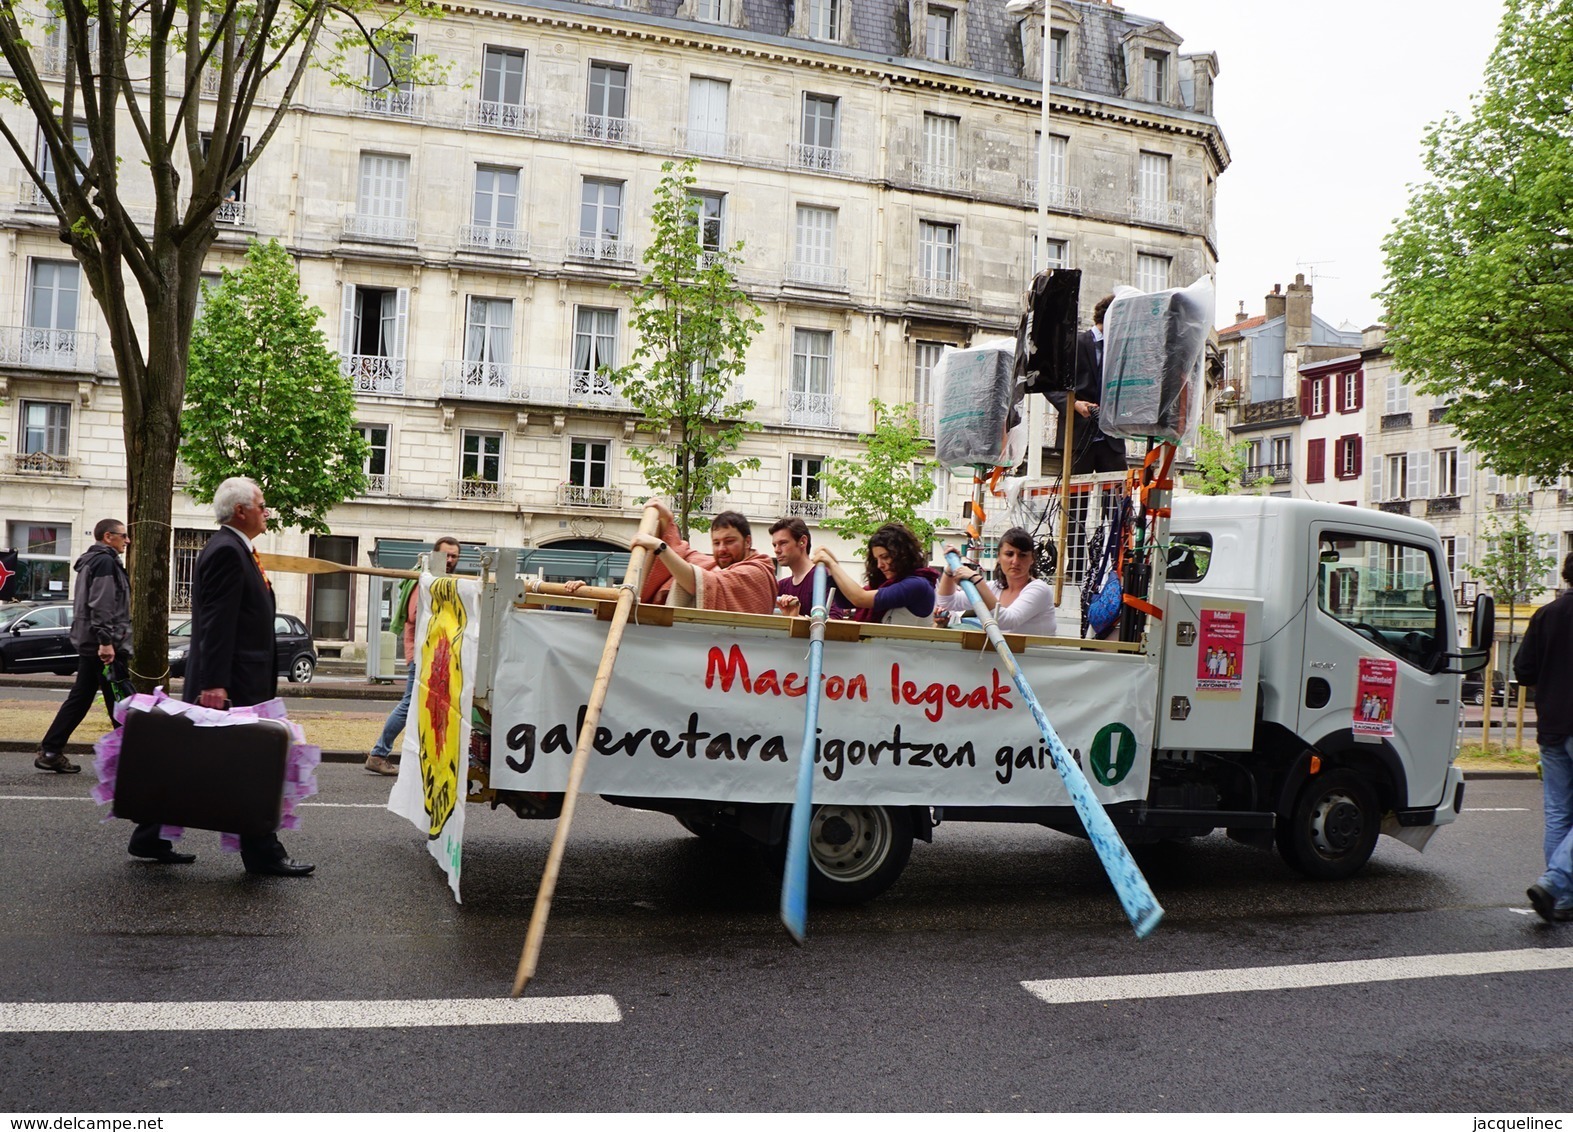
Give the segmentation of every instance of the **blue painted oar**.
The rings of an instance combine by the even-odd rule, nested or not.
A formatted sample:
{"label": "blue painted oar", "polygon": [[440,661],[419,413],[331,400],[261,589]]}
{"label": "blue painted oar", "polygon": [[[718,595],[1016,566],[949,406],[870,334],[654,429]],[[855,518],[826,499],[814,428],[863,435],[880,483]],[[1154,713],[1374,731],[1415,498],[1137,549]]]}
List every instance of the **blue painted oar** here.
{"label": "blue painted oar", "polygon": [[[1029,709],[1093,845],[1139,938],[1145,938],[1161,921],[1163,910],[1077,763],[1071,757],[1051,725],[1001,633],[993,615],[970,580],[958,580],[976,615],[982,621],[987,637],[1007,669]],[[945,556],[948,567],[954,571],[962,565],[959,556],[952,551]]]}
{"label": "blue painted oar", "polygon": [[827,612],[827,572],[823,565],[814,567],[813,606],[811,611],[808,686],[805,702],[805,723],[787,844],[781,902],[781,919],[794,941],[802,945],[806,932],[808,850],[817,731],[817,719],[820,700],[823,645]]}

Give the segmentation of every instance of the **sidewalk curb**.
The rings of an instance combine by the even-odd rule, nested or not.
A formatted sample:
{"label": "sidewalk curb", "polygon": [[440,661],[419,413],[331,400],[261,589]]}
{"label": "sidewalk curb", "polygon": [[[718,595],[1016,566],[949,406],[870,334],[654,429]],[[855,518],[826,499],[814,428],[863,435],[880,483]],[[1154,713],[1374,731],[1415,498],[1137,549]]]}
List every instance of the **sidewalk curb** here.
{"label": "sidewalk curb", "polygon": [[[278,690],[280,696],[287,699],[345,699],[396,702],[403,697],[404,680],[400,680],[395,685],[366,684],[362,685],[308,684],[297,685],[281,683]],[[71,686],[67,678],[37,676],[25,674],[0,675],[0,688],[19,687],[54,689],[63,693]],[[176,681],[166,687],[166,693],[178,695],[180,682]]]}
{"label": "sidewalk curb", "polygon": [[[321,757],[322,763],[338,763],[353,764],[364,763],[369,752],[349,750],[323,750]],[[30,759],[37,754],[39,749],[37,743],[15,740],[0,740],[0,755],[25,755]],[[69,756],[91,759],[93,755],[93,746],[89,743],[71,742],[66,745],[65,753]]]}

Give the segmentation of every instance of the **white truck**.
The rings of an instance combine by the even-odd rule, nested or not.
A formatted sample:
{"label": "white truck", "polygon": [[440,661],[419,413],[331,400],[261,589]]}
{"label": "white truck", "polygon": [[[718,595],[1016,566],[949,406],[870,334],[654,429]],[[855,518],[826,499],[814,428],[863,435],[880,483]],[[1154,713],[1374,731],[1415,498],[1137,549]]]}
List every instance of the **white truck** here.
{"label": "white truck", "polygon": [[[1163,616],[1148,618],[1141,640],[1122,643],[1008,637],[1041,703],[1127,843],[1146,844],[1225,831],[1237,841],[1278,852],[1312,878],[1342,878],[1363,867],[1382,832],[1419,849],[1462,809],[1464,785],[1456,760],[1461,674],[1484,666],[1493,626],[1491,598],[1476,601],[1467,649],[1461,649],[1442,545],[1424,521],[1346,506],[1274,498],[1178,496],[1166,530],[1160,522],[1150,599]],[[1026,821],[1078,836],[1084,832],[1025,710],[978,634],[833,622],[825,645],[809,890],[818,900],[870,900],[897,879],[913,847],[946,821]],[[584,787],[622,804],[669,813],[698,836],[758,847],[780,860],[802,729],[806,620],[639,607],[623,643]],[[534,594],[515,571],[516,551],[490,551],[480,601],[481,644],[473,692],[484,728],[472,744],[468,799],[530,818],[555,818],[605,625],[568,605],[609,611],[610,603]]]}

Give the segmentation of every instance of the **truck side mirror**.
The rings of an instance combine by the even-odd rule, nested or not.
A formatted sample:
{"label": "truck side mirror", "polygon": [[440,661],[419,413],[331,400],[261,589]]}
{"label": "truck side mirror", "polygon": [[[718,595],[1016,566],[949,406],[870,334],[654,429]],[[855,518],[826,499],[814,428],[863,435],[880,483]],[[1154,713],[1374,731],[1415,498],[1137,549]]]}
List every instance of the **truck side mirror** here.
{"label": "truck side mirror", "polygon": [[1438,606],[1438,600],[1436,584],[1432,581],[1425,584],[1422,590],[1422,605],[1428,610],[1435,610]]}
{"label": "truck side mirror", "polygon": [[1472,613],[1470,635],[1471,649],[1489,649],[1494,638],[1494,597],[1489,594],[1481,594],[1476,597]]}

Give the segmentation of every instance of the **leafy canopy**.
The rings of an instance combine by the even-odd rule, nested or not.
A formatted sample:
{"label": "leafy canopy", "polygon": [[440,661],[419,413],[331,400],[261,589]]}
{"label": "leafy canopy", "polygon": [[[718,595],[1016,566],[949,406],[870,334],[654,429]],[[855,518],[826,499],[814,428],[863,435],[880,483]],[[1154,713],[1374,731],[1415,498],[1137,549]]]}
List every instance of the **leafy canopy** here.
{"label": "leafy canopy", "polygon": [[1384,242],[1387,281],[1382,294],[1392,328],[1387,340],[1396,361],[1426,392],[1454,396],[1447,419],[1487,464],[1505,473],[1551,478],[1573,471],[1573,449],[1566,420],[1573,401],[1573,33],[1573,0],[1509,0],[1483,86],[1468,117],[1450,116],[1433,126],[1426,137],[1426,166],[1432,180],[1413,189],[1407,211]]}
{"label": "leafy canopy", "polygon": [[931,445],[920,437],[921,426],[914,404],[888,406],[874,398],[875,427],[872,433],[858,437],[866,451],[861,459],[832,458],[825,479],[840,515],[825,520],[823,525],[845,538],[867,538],[886,522],[895,521],[907,525],[927,552],[934,539],[935,523],[919,516],[918,509],[927,505],[934,492],[932,474],[941,464],[928,453]]}
{"label": "leafy canopy", "polygon": [[1184,486],[1198,495],[1225,495],[1234,494],[1243,490],[1249,444],[1245,441],[1231,443],[1221,430],[1203,422],[1199,427],[1193,458],[1195,472],[1184,477]]}
{"label": "leafy canopy", "polygon": [[1541,553],[1542,538],[1527,521],[1522,506],[1515,506],[1508,521],[1504,522],[1500,513],[1490,515],[1486,529],[1487,549],[1478,565],[1466,565],[1469,572],[1482,581],[1498,600],[1508,603],[1510,607],[1527,602],[1545,589],[1544,577],[1555,564],[1555,556]]}
{"label": "leafy canopy", "polygon": [[327,533],[325,516],[336,504],[365,490],[366,443],[356,424],[354,396],[320,327],[321,309],[306,304],[291,257],[277,241],[251,242],[243,269],[224,271],[220,282],[206,291],[206,303],[192,335],[181,457],[192,472],[189,492],[203,503],[211,499],[221,481],[232,475],[248,475],[261,485],[277,525]]}
{"label": "leafy canopy", "polygon": [[744,418],[756,405],[739,392],[746,350],[761,328],[760,310],[736,284],[735,275],[744,243],[720,247],[717,231],[703,228],[700,199],[694,194],[695,162],[663,163],[664,176],[656,188],[652,219],[653,239],[643,258],[648,268],[635,294],[631,321],[639,343],[627,365],[609,373],[613,382],[644,417],[636,427],[647,443],[629,449],[653,493],[669,496],[683,538],[693,526],[709,526],[700,513],[711,494],[725,491],[736,474],[760,467],[758,457],[734,457],[746,434],[762,427]]}

